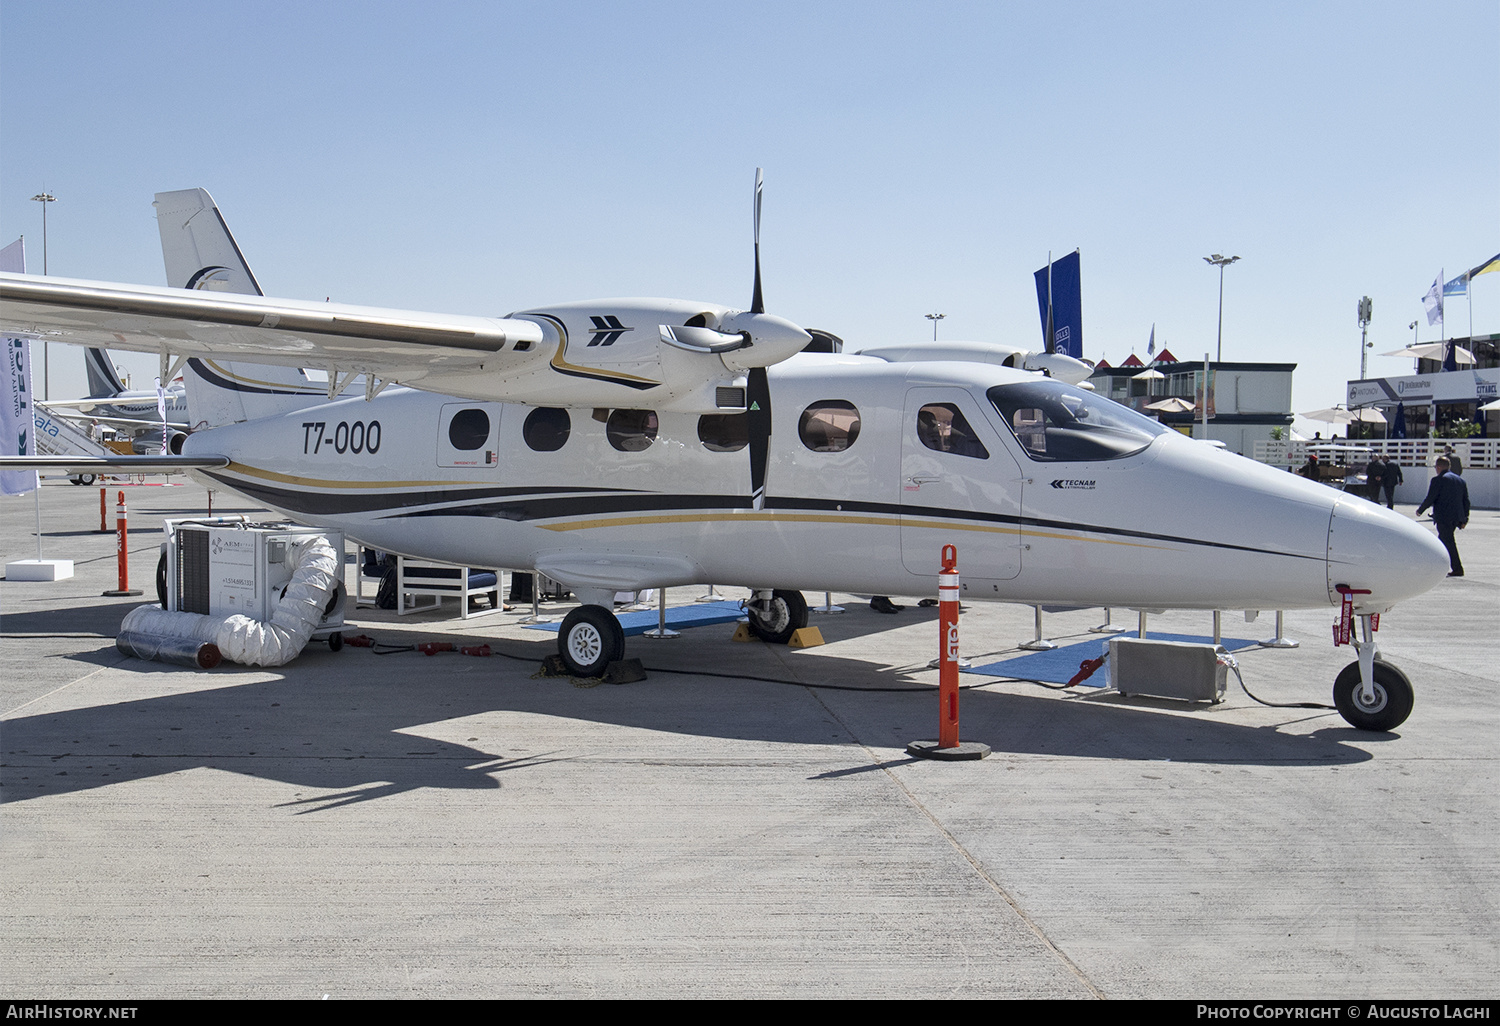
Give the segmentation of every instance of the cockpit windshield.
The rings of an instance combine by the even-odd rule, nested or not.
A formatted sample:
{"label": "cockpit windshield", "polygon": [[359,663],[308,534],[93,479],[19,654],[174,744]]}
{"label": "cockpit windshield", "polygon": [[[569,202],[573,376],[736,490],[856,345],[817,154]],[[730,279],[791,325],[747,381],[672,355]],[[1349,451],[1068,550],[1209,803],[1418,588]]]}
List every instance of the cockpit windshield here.
{"label": "cockpit windshield", "polygon": [[1112,460],[1126,457],[1144,449],[1168,428],[1122,405],[1073,386],[1050,380],[993,386],[986,394],[1032,460],[1047,462]]}

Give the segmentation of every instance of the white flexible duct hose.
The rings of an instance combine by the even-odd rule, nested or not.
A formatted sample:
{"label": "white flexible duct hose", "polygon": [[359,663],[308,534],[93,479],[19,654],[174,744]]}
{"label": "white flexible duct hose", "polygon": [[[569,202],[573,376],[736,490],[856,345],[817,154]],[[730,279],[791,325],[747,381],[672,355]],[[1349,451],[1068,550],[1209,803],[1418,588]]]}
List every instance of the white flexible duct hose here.
{"label": "white flexible duct hose", "polygon": [[154,606],[139,606],[126,615],[120,630],[148,634],[190,637],[217,645],[225,659],[246,665],[280,666],[298,656],[322,619],[325,608],[338,585],[338,553],[321,534],[290,545],[287,555],[298,564],[268,623],[237,614],[224,617],[162,610]]}

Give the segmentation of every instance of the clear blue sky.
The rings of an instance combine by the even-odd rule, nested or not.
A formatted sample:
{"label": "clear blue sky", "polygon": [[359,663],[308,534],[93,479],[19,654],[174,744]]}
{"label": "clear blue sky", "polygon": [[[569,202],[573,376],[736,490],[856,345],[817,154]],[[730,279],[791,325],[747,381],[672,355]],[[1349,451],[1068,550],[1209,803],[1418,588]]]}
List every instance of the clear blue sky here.
{"label": "clear blue sky", "polygon": [[[28,197],[49,190],[49,270],[57,275],[159,284],[163,276],[151,201],[154,192],[202,185],[214,194],[268,294],[480,315],[593,296],[661,295],[746,305],[750,289],[750,198],[754,167],[767,169],[763,254],[769,309],[861,344],[931,337],[926,312],[943,312],[942,336],[1034,344],[1041,338],[1031,274],[1052,253],[1082,248],[1085,355],[1119,362],[1151,332],[1183,359],[1214,349],[1218,276],[1201,258],[1216,251],[1243,257],[1225,273],[1224,358],[1296,362],[1294,409],[1332,405],[1358,370],[1357,299],[1373,297],[1376,352],[1409,343],[1428,285],[1500,252],[1500,131],[1494,111],[1500,8],[1496,3],[725,3],[106,3],[6,0],[0,10],[0,246],[25,233],[32,270],[41,268],[40,206]],[[1473,330],[1500,331],[1500,273],[1474,283]],[[82,389],[81,359],[54,357],[53,396]],[[1411,361],[1374,357],[1371,373],[1410,373]],[[1468,304],[1450,304],[1450,333],[1468,334]]]}

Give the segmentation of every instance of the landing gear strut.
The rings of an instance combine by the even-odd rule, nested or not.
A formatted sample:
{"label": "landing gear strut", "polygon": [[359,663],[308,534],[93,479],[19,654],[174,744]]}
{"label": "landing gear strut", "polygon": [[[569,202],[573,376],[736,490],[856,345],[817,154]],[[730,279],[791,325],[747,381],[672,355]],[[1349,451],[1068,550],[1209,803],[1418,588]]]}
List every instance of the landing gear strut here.
{"label": "landing gear strut", "polygon": [[1358,729],[1370,731],[1391,731],[1404,722],[1411,713],[1414,702],[1414,690],[1408,677],[1394,666],[1379,659],[1379,649],[1374,639],[1370,614],[1358,614],[1360,638],[1351,640],[1359,659],[1345,667],[1336,678],[1333,688],[1333,697],[1336,708],[1347,722]]}

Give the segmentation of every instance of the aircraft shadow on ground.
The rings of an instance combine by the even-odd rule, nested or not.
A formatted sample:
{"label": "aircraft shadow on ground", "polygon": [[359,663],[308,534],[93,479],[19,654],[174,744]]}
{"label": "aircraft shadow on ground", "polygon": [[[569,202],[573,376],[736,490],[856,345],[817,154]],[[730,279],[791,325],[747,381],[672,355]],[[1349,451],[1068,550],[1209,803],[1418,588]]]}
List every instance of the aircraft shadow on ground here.
{"label": "aircraft shadow on ground", "polygon": [[[813,688],[821,681],[872,690],[812,690],[793,681],[783,649],[735,645],[732,656],[707,645],[666,659],[677,668],[775,678],[785,683],[716,677],[696,680],[659,670],[640,683],[581,688],[568,678],[533,678],[542,657],[555,649],[552,635],[540,634],[538,643],[493,642],[518,659],[404,652],[381,657],[359,648],[336,654],[315,643],[292,665],[274,670],[229,669],[205,674],[122,657],[109,644],[75,658],[116,665],[158,693],[178,675],[190,690],[91,707],[17,717],[3,723],[0,803],[30,800],[197,768],[210,768],[333,791],[298,811],[315,811],[422,788],[499,789],[502,774],[556,758],[588,758],[581,745],[562,754],[531,752],[524,724],[506,722],[484,748],[421,736],[413,727],[492,713],[559,717],[696,737],[796,745],[898,747],[936,733],[936,691],[902,670],[828,654],[794,666]],[[1369,753],[1343,742],[1370,736],[1336,726],[1303,735],[1227,722],[1210,708],[1186,715],[1136,699],[1066,701],[1016,691],[1030,684],[966,689],[962,709],[963,738],[988,744],[998,753],[1218,764],[1330,765],[1367,761]],[[431,635],[381,628],[391,643]],[[235,684],[237,673],[276,674],[278,679]],[[659,657],[650,649],[642,653],[649,668]]]}
{"label": "aircraft shadow on ground", "polygon": [[[70,636],[98,634],[107,645],[108,652],[114,652],[114,639],[126,614],[143,600],[139,596],[107,602],[56,609],[40,609],[6,610],[0,614],[0,623],[6,636],[23,643],[27,637]],[[97,662],[97,651],[79,651],[72,657],[87,662]]]}

